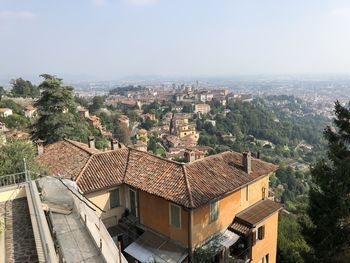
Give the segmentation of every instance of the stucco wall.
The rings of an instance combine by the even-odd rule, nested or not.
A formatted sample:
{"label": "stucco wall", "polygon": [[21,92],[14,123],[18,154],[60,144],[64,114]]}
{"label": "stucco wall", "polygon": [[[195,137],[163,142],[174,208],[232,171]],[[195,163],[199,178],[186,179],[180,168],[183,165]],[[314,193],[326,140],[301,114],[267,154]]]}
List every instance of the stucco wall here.
{"label": "stucco wall", "polygon": [[125,188],[122,184],[122,186],[119,186],[120,190],[120,198],[121,206],[119,207],[110,209],[109,191],[110,191],[116,188],[116,187],[92,193],[86,195],[86,197],[106,212],[104,213],[98,210],[96,210],[99,214],[104,223],[107,228],[114,225],[118,223],[118,221],[121,217],[125,209]]}
{"label": "stucco wall", "polygon": [[181,228],[175,228],[170,225],[169,201],[162,198],[151,195],[143,191],[138,191],[139,197],[139,215],[140,223],[150,228],[155,230],[160,233],[180,242],[184,247],[187,247],[188,241],[188,212],[181,208]]}
{"label": "stucco wall", "polygon": [[246,187],[243,188],[225,197],[219,201],[219,214],[218,219],[214,222],[210,223],[209,219],[210,215],[210,204],[208,204],[193,211],[193,223],[192,242],[192,246],[195,247],[199,245],[207,239],[218,232],[226,229],[232,222],[236,214],[262,199],[262,187],[266,187],[268,190],[268,176],[266,176],[248,186],[248,200],[246,200]]}
{"label": "stucco wall", "polygon": [[263,240],[257,240],[256,244],[252,247],[252,263],[258,263],[260,259],[266,255],[267,254],[269,254],[269,263],[274,263],[276,262],[276,258],[278,227],[278,211],[271,216],[261,223],[262,224],[257,225],[256,229],[261,226],[265,224],[265,236]]}

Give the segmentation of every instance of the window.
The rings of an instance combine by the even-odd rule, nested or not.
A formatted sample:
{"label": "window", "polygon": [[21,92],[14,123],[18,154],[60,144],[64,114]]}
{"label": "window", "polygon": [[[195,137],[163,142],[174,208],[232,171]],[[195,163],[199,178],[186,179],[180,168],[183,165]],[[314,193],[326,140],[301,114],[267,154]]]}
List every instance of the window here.
{"label": "window", "polygon": [[265,226],[261,226],[257,229],[256,234],[256,240],[262,240],[264,239],[265,231]]}
{"label": "window", "polygon": [[178,206],[174,204],[170,204],[170,208],[169,206],[170,212],[170,225],[174,227],[179,228],[181,227],[181,208]]}
{"label": "window", "polygon": [[260,262],[258,263],[268,263],[269,261],[269,254],[266,255],[258,261]]}
{"label": "window", "polygon": [[262,199],[264,200],[266,196],[266,188],[264,187],[262,187]]}
{"label": "window", "polygon": [[110,206],[110,208],[115,208],[120,206],[120,189],[118,188],[115,189],[109,192]]}
{"label": "window", "polygon": [[210,223],[211,223],[217,220],[218,218],[219,209],[218,208],[218,201],[215,201],[210,203]]}
{"label": "window", "polygon": [[247,184],[246,189],[246,201],[248,201],[249,197],[249,189]]}

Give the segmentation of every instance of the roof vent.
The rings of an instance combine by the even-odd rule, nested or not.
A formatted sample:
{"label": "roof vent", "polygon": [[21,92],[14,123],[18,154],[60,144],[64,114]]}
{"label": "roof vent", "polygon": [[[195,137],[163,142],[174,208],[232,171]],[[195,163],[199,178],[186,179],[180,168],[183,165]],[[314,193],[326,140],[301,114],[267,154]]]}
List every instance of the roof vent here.
{"label": "roof vent", "polygon": [[251,154],[248,150],[248,152],[243,152],[242,156],[242,160],[243,168],[246,173],[250,174],[252,170],[251,161]]}

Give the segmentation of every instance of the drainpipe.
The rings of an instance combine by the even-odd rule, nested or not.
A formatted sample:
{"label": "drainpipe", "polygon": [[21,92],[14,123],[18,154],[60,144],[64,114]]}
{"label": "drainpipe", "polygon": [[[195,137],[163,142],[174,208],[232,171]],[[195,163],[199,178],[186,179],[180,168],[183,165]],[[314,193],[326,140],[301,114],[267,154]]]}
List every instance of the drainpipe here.
{"label": "drainpipe", "polygon": [[192,263],[194,262],[193,258],[192,243],[192,214],[193,212],[191,208],[188,212],[188,244],[189,258],[189,262]]}

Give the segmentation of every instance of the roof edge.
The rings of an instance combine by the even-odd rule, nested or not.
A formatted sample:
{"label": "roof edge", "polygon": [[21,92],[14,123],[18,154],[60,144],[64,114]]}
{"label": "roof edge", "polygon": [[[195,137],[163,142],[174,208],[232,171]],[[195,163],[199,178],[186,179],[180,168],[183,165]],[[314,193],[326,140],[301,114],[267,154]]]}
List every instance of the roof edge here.
{"label": "roof edge", "polygon": [[191,208],[194,208],[193,195],[192,197],[191,187],[188,179],[187,176],[186,166],[184,165],[182,165],[183,173],[185,181],[186,188],[188,193],[189,200],[190,202]]}

